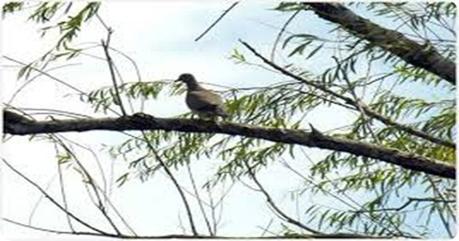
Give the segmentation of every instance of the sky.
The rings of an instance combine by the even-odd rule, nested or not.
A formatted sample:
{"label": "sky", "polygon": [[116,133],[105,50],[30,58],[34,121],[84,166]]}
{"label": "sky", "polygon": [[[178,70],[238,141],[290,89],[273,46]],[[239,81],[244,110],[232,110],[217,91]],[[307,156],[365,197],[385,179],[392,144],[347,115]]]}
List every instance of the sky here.
{"label": "sky", "polygon": [[[106,23],[113,28],[112,46],[122,51],[135,60],[140,69],[143,81],[177,78],[182,73],[193,73],[199,81],[227,86],[247,87],[264,85],[284,80],[283,76],[258,68],[234,63],[229,57],[233,49],[243,50],[237,39],[243,39],[267,55],[279,30],[290,15],[270,10],[276,3],[261,1],[242,2],[212,30],[198,42],[192,41],[201,34],[232,2],[208,2],[204,4],[193,1],[135,1],[114,1],[109,3],[103,3],[99,13]],[[166,234],[181,232],[177,222],[180,215],[184,226],[188,228],[182,204],[170,181],[161,173],[146,181],[132,180],[120,188],[113,187],[112,200],[138,234]],[[40,201],[40,194],[11,172],[3,168],[2,215],[19,220],[28,220],[35,205],[40,204],[32,218],[32,224],[65,229],[66,225],[61,214],[45,200]],[[266,204],[263,196],[238,183],[232,187],[225,201],[222,224],[219,235],[260,235],[263,231],[256,225],[266,225],[273,216]],[[28,137],[15,137],[2,146],[2,155],[28,176],[43,186],[49,186],[49,192],[57,196],[59,192],[54,147],[45,140],[30,142]],[[27,21],[24,14],[13,14],[2,20],[2,54],[26,62],[39,57],[54,44],[56,35],[51,32],[41,39],[36,25]],[[68,110],[80,113],[91,113],[91,109],[80,102],[78,96],[70,90],[43,76],[23,90],[11,104],[20,108],[46,108]],[[111,84],[106,63],[93,58],[83,56],[71,61],[74,66],[53,70],[52,74],[86,91]],[[118,144],[125,138],[120,134],[101,131],[95,131],[88,133],[66,133],[66,137],[91,147],[100,152],[100,161],[107,176],[115,178],[126,169],[127,163],[103,154],[107,146]],[[260,179],[274,194],[277,201],[287,212],[296,213],[286,190],[298,188],[303,182],[292,175],[277,163],[260,173]],[[65,170],[65,184],[73,201],[69,204],[71,209],[80,211],[84,218],[101,225],[107,225],[105,221],[93,215],[95,209],[87,206],[88,199],[80,182],[80,177],[70,170]],[[145,112],[159,117],[171,117],[188,112],[182,96],[147,100]],[[355,117],[339,109],[325,109],[313,112],[306,119],[321,131],[339,126]],[[287,30],[326,34],[332,26],[306,12],[294,20]],[[15,91],[23,82],[16,80],[17,68],[2,60],[2,93],[3,101],[9,100]],[[94,18],[84,28],[75,43],[83,45],[100,41],[107,33]],[[6,237],[31,238],[53,238],[48,234],[29,230],[10,225],[4,225],[3,230]],[[197,183],[204,184],[207,173],[218,165],[218,160],[199,160],[193,167]],[[135,71],[129,63],[119,55],[113,56],[125,81],[137,81]],[[314,72],[320,72],[320,67],[331,61],[324,58],[304,61],[304,67]],[[79,153],[90,170],[99,170],[90,152],[79,148]],[[175,170],[180,183],[188,183],[185,169]],[[308,148],[308,152],[314,159],[323,156],[324,151]],[[300,160],[291,163],[306,172],[308,165]],[[93,55],[104,56],[101,48],[90,51]],[[307,201],[320,202],[320,197],[308,197]],[[246,51],[246,55],[253,61],[258,61]],[[283,60],[280,54],[279,61]]]}

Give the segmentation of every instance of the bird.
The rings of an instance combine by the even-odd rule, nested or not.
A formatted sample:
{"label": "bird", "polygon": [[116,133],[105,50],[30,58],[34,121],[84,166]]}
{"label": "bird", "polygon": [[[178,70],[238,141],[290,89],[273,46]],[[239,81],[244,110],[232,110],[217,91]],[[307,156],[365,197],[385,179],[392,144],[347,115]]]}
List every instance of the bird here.
{"label": "bird", "polygon": [[225,109],[223,99],[219,95],[212,91],[201,87],[193,75],[188,73],[182,73],[176,81],[177,82],[182,82],[186,84],[187,90],[185,102],[191,111],[196,114],[202,119],[209,119],[216,120],[217,116],[224,118],[229,116]]}

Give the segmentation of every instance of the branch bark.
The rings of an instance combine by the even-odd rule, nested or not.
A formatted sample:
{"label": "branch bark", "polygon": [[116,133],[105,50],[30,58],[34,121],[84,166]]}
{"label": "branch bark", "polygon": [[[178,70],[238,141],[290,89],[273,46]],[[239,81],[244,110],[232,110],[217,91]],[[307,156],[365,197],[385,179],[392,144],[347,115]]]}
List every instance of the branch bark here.
{"label": "branch bark", "polygon": [[451,84],[456,86],[456,67],[454,62],[444,57],[439,53],[432,46],[422,45],[406,37],[400,32],[388,29],[374,23],[356,14],[341,4],[335,3],[312,3],[303,3],[310,7],[319,17],[339,25],[344,29],[353,34],[368,41],[375,46],[377,46],[395,55],[416,67],[422,68],[442,78]]}
{"label": "branch bark", "polygon": [[187,239],[212,239],[251,240],[255,240],[294,239],[309,239],[313,238],[320,239],[331,239],[335,238],[350,239],[372,239],[393,238],[389,236],[375,236],[343,233],[329,234],[318,235],[312,234],[283,235],[275,236],[219,236],[199,235],[199,236],[180,234],[150,235],[120,235],[108,233],[104,234],[92,232],[78,231],[73,232],[71,231],[60,230],[45,228],[34,226],[6,218],[1,218],[6,222],[15,225],[33,230],[40,231],[52,234],[57,234],[64,235],[62,234],[77,236],[88,236],[108,238],[142,240],[155,240],[159,239],[163,240],[172,239],[170,240]]}
{"label": "branch bark", "polygon": [[6,118],[4,124],[4,132],[8,134],[19,135],[23,135],[64,132],[80,132],[94,130],[127,131],[132,130],[156,130],[185,132],[208,133],[215,133],[256,138],[277,142],[289,144],[294,144],[349,153],[354,155],[363,156],[376,159],[412,170],[440,176],[445,178],[456,179],[456,169],[454,165],[449,164],[415,154],[405,152],[395,149],[357,141],[325,135],[314,129],[310,133],[302,130],[260,127],[256,126],[224,122],[215,122],[196,119],[164,118],[157,118],[141,113],[130,116],[125,116],[117,118],[83,119],[19,122],[9,122]]}

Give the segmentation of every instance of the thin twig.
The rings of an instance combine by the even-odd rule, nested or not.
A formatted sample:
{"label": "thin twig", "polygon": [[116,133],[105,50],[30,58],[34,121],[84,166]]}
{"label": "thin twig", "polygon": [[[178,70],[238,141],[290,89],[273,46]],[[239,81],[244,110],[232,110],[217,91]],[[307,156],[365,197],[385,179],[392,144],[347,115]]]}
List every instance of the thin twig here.
{"label": "thin twig", "polygon": [[115,224],[114,222],[108,214],[105,206],[103,203],[102,199],[100,196],[99,191],[97,187],[97,185],[87,169],[84,166],[76,155],[61,139],[61,138],[56,135],[51,135],[51,138],[55,140],[57,144],[59,144],[75,161],[82,171],[84,175],[87,180],[84,180],[90,185],[97,200],[97,207],[101,213],[109,223],[113,229],[117,234],[121,235],[121,233],[118,228]]}
{"label": "thin twig", "polygon": [[196,199],[197,202],[204,220],[208,229],[209,233],[210,236],[214,236],[214,234],[210,225],[209,220],[207,216],[203,206],[203,202],[200,196],[194,179],[191,168],[188,162],[186,165],[189,177],[193,188]]}
{"label": "thin twig", "polygon": [[[366,128],[376,142],[376,143],[380,144],[380,141],[378,137],[374,132],[370,125],[368,116],[365,111],[361,100],[357,95],[356,91],[355,90],[355,86],[353,86],[347,75],[345,71],[340,65],[338,60],[334,56],[333,58],[337,63],[338,72],[339,70],[342,72],[343,78],[347,84],[348,85],[348,89],[354,99],[354,101],[356,108],[360,113],[363,120],[364,126],[363,124],[364,129],[363,130]],[[338,50],[340,54],[341,51]]]}
{"label": "thin twig", "polygon": [[[57,82],[75,91],[80,94],[89,98],[91,98],[87,93],[76,87],[44,71],[32,66],[29,66],[30,69],[40,73]],[[20,64],[24,66],[27,66],[27,64],[23,62],[4,55],[2,57],[10,61]],[[108,108],[106,109],[118,116],[120,115],[119,113],[111,108]]]}
{"label": "thin twig", "polygon": [[[318,184],[300,173],[288,165],[285,159],[281,159],[284,166],[306,181],[310,183],[315,187],[320,189],[323,192],[333,197],[337,200],[343,203],[349,207],[357,212],[363,212],[363,216],[364,216],[377,225],[383,226],[377,218],[367,214],[364,212],[368,212],[365,210],[355,210],[358,208],[362,207],[362,205],[356,201],[349,195],[345,191],[347,190],[341,190],[335,182],[333,182],[325,173],[324,177],[337,191],[338,189],[338,194],[335,194],[323,188]],[[398,226],[391,222],[389,217],[389,223],[398,231],[400,236],[407,238],[415,238],[411,235],[405,235],[398,230]],[[314,166],[314,163],[309,155],[301,147],[300,150],[306,159]],[[396,234],[387,227],[381,227],[390,232],[391,235]],[[343,196],[348,199],[351,203],[347,202],[340,196]],[[412,228],[409,225],[408,228]],[[357,205],[355,206],[351,204]]]}
{"label": "thin twig", "polygon": [[[118,77],[120,84],[120,86],[123,86],[124,85],[124,81],[121,73],[116,64],[115,65],[113,61],[112,60],[112,64],[116,74]],[[132,103],[131,98],[127,98],[127,99],[131,112],[134,112],[134,108]]]}
{"label": "thin twig", "polygon": [[322,234],[322,233],[303,224],[297,220],[294,219],[287,215],[281,210],[279,209],[269,194],[264,188],[258,180],[255,175],[255,174],[250,166],[247,162],[248,161],[244,161],[246,167],[251,178],[257,186],[260,192],[262,192],[266,198],[268,203],[269,204],[271,208],[273,208],[275,212],[281,216],[285,221],[294,225],[310,232],[314,234]]}
{"label": "thin twig", "polygon": [[[48,113],[46,114],[60,115],[69,117],[74,118],[92,118],[91,116],[74,112],[62,110],[46,108],[38,108],[20,107],[16,106],[16,108],[26,111],[35,111],[36,113],[34,114]],[[5,103],[5,105],[10,106],[12,105],[10,105]],[[32,114],[28,113],[31,115],[34,115]]]}
{"label": "thin twig", "polygon": [[103,39],[101,42],[106,58],[110,73],[111,78],[115,92],[117,102],[116,103],[120,108],[121,112],[125,117],[127,114],[125,110],[124,107],[118,87],[116,79],[115,70],[114,71],[113,61],[109,53],[109,47],[111,36],[111,34],[114,32],[110,29],[108,29],[107,37],[105,41]]}
{"label": "thin twig", "polygon": [[199,234],[196,229],[192,214],[191,209],[184,193],[178,182],[170,170],[150,142],[147,136],[143,130],[142,132],[145,142],[152,153],[154,154],[156,159],[164,169],[166,173],[169,177],[173,183],[180,195],[185,207],[190,224],[191,230],[194,236],[199,236]]}
{"label": "thin twig", "polygon": [[104,197],[108,204],[112,209],[116,215],[120,218],[121,221],[126,227],[133,235],[137,235],[137,234],[131,226],[121,214],[120,212],[115,206],[106,194],[99,189],[101,188],[97,186],[97,187],[101,192],[104,196]]}
{"label": "thin twig", "polygon": [[212,196],[212,193],[209,186],[207,186],[207,192],[210,204],[211,211],[211,215],[213,227],[213,233],[216,234],[217,232],[218,220],[217,222],[216,215],[215,216],[216,212],[217,205],[214,204],[214,200]]}
{"label": "thin twig", "polygon": [[[142,82],[142,77],[140,73],[140,70],[135,60],[125,53],[120,50],[117,49],[109,46],[109,50],[110,49],[116,52],[127,59],[133,66],[135,70],[137,78],[137,83]],[[145,100],[145,98],[142,98],[141,101],[140,107],[140,111],[143,112],[144,108]]]}
{"label": "thin twig", "polygon": [[103,27],[108,31],[110,31],[110,27],[106,24],[97,12],[95,13],[97,14],[95,14],[97,18]]}
{"label": "thin twig", "polygon": [[[305,176],[297,170],[290,166],[285,159],[282,158],[281,161],[284,167],[285,167],[304,180],[320,190],[324,193],[328,194],[329,195],[352,209],[356,209],[356,207],[352,204],[350,202],[354,203],[357,206],[362,206],[343,192],[343,196],[349,199],[351,201],[349,202],[347,201],[343,198],[342,198],[340,194],[335,194],[325,189],[317,183],[310,178],[309,178]],[[373,218],[369,215],[368,214],[364,214],[368,219],[376,224],[379,224],[378,221]],[[388,231],[392,233],[387,227],[382,227],[383,229]],[[329,182],[336,188],[337,188],[336,184]],[[324,177],[330,180],[327,176]]]}
{"label": "thin twig", "polygon": [[56,135],[60,138],[67,141],[80,148],[87,151],[92,155],[99,170],[101,178],[102,178],[103,186],[102,191],[103,189],[103,193],[107,192],[107,182],[105,173],[101,163],[96,153],[90,148],[68,138],[63,135]]}
{"label": "thin twig", "polygon": [[[453,238],[454,236],[450,229],[449,225],[441,210],[438,209],[438,214],[442,223],[450,238]],[[435,181],[429,176],[427,176],[428,181],[429,181],[432,186],[434,193],[435,194],[437,194],[443,201],[447,201],[446,200],[436,185]],[[448,205],[445,206],[448,212],[449,211],[454,217],[455,212],[451,210],[450,206]]]}
{"label": "thin twig", "polygon": [[266,232],[270,232],[271,233],[269,230],[270,227],[274,220],[275,219],[271,218],[266,226],[267,227],[261,227],[263,231],[260,236],[264,237],[262,236],[264,236]]}
{"label": "thin twig", "polygon": [[234,2],[231,6],[222,13],[209,27],[200,35],[193,41],[198,41],[212,29],[224,16],[236,6],[239,2]]}
{"label": "thin twig", "polygon": [[302,9],[299,9],[293,13],[284,24],[278,34],[274,42],[271,52],[271,61],[274,61],[275,56],[275,52],[277,48],[278,43],[280,40],[283,34],[287,27],[294,18],[300,13]]}
{"label": "thin twig", "polygon": [[355,211],[356,213],[369,212],[374,212],[393,211],[398,212],[404,209],[410,205],[411,203],[418,202],[431,202],[438,203],[436,202],[445,203],[454,203],[457,201],[455,200],[447,200],[445,201],[440,199],[430,198],[416,198],[408,197],[408,200],[404,203],[401,205],[397,207],[386,208],[382,209],[368,210],[359,210]]}
{"label": "thin twig", "polygon": [[[81,94],[85,95],[87,94],[83,91],[53,76],[44,71],[39,69],[32,66],[29,67],[29,68],[42,74],[56,81],[73,90]],[[27,66],[27,64],[18,60],[12,58],[7,56],[3,55],[3,59],[4,58],[12,62],[20,64],[24,66]]]}
{"label": "thin twig", "polygon": [[3,158],[1,158],[4,164],[15,173],[18,175],[34,187],[52,203],[62,211],[71,217],[82,225],[98,233],[99,234],[109,235],[109,233],[101,230],[93,226],[82,220],[69,211],[67,210],[52,197],[42,188],[36,183],[27,177],[15,168],[10,164]]}
{"label": "thin twig", "polygon": [[[42,200],[43,200],[44,196],[40,195],[40,196],[36,202],[35,203],[29,215],[28,220],[28,224],[31,224],[34,216],[39,207]],[[46,184],[44,188],[45,191],[48,191],[56,177],[56,175],[53,175]],[[67,210],[67,207],[64,201],[64,206]]]}
{"label": "thin twig", "polygon": [[[16,91],[12,94],[11,98],[6,102],[9,104],[13,103],[12,102],[22,90],[30,84],[39,77],[43,75],[42,73],[38,73],[38,74],[25,81],[21,86],[16,89]],[[63,68],[71,66],[75,66],[80,64],[78,63],[72,63],[74,64],[69,64],[58,66],[45,70],[42,71],[44,72],[49,72]]]}
{"label": "thin twig", "polygon": [[[64,205],[64,207],[67,211],[69,209],[68,207],[67,196],[65,190],[64,180],[63,178],[61,164],[59,161],[55,164],[57,164],[57,168],[59,180],[59,185],[62,198],[62,201]],[[68,214],[66,214],[66,217],[67,223],[69,227],[72,232],[75,232],[75,230],[73,226],[70,218]],[[56,157],[58,154],[58,152],[57,145],[55,142],[54,146],[56,153]]]}

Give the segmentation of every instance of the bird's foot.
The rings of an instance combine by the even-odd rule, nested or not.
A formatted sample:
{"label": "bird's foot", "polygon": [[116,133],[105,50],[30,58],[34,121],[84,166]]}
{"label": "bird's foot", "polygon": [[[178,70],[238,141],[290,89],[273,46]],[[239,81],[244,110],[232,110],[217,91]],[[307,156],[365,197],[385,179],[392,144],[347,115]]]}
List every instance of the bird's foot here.
{"label": "bird's foot", "polygon": [[151,115],[140,112],[139,112],[137,113],[136,113],[131,116],[127,116],[127,118],[134,120],[132,121],[141,122],[150,122],[155,120],[155,117]]}
{"label": "bird's foot", "polygon": [[153,116],[142,112],[139,112],[135,113],[132,115],[133,117],[144,118],[152,118]]}

